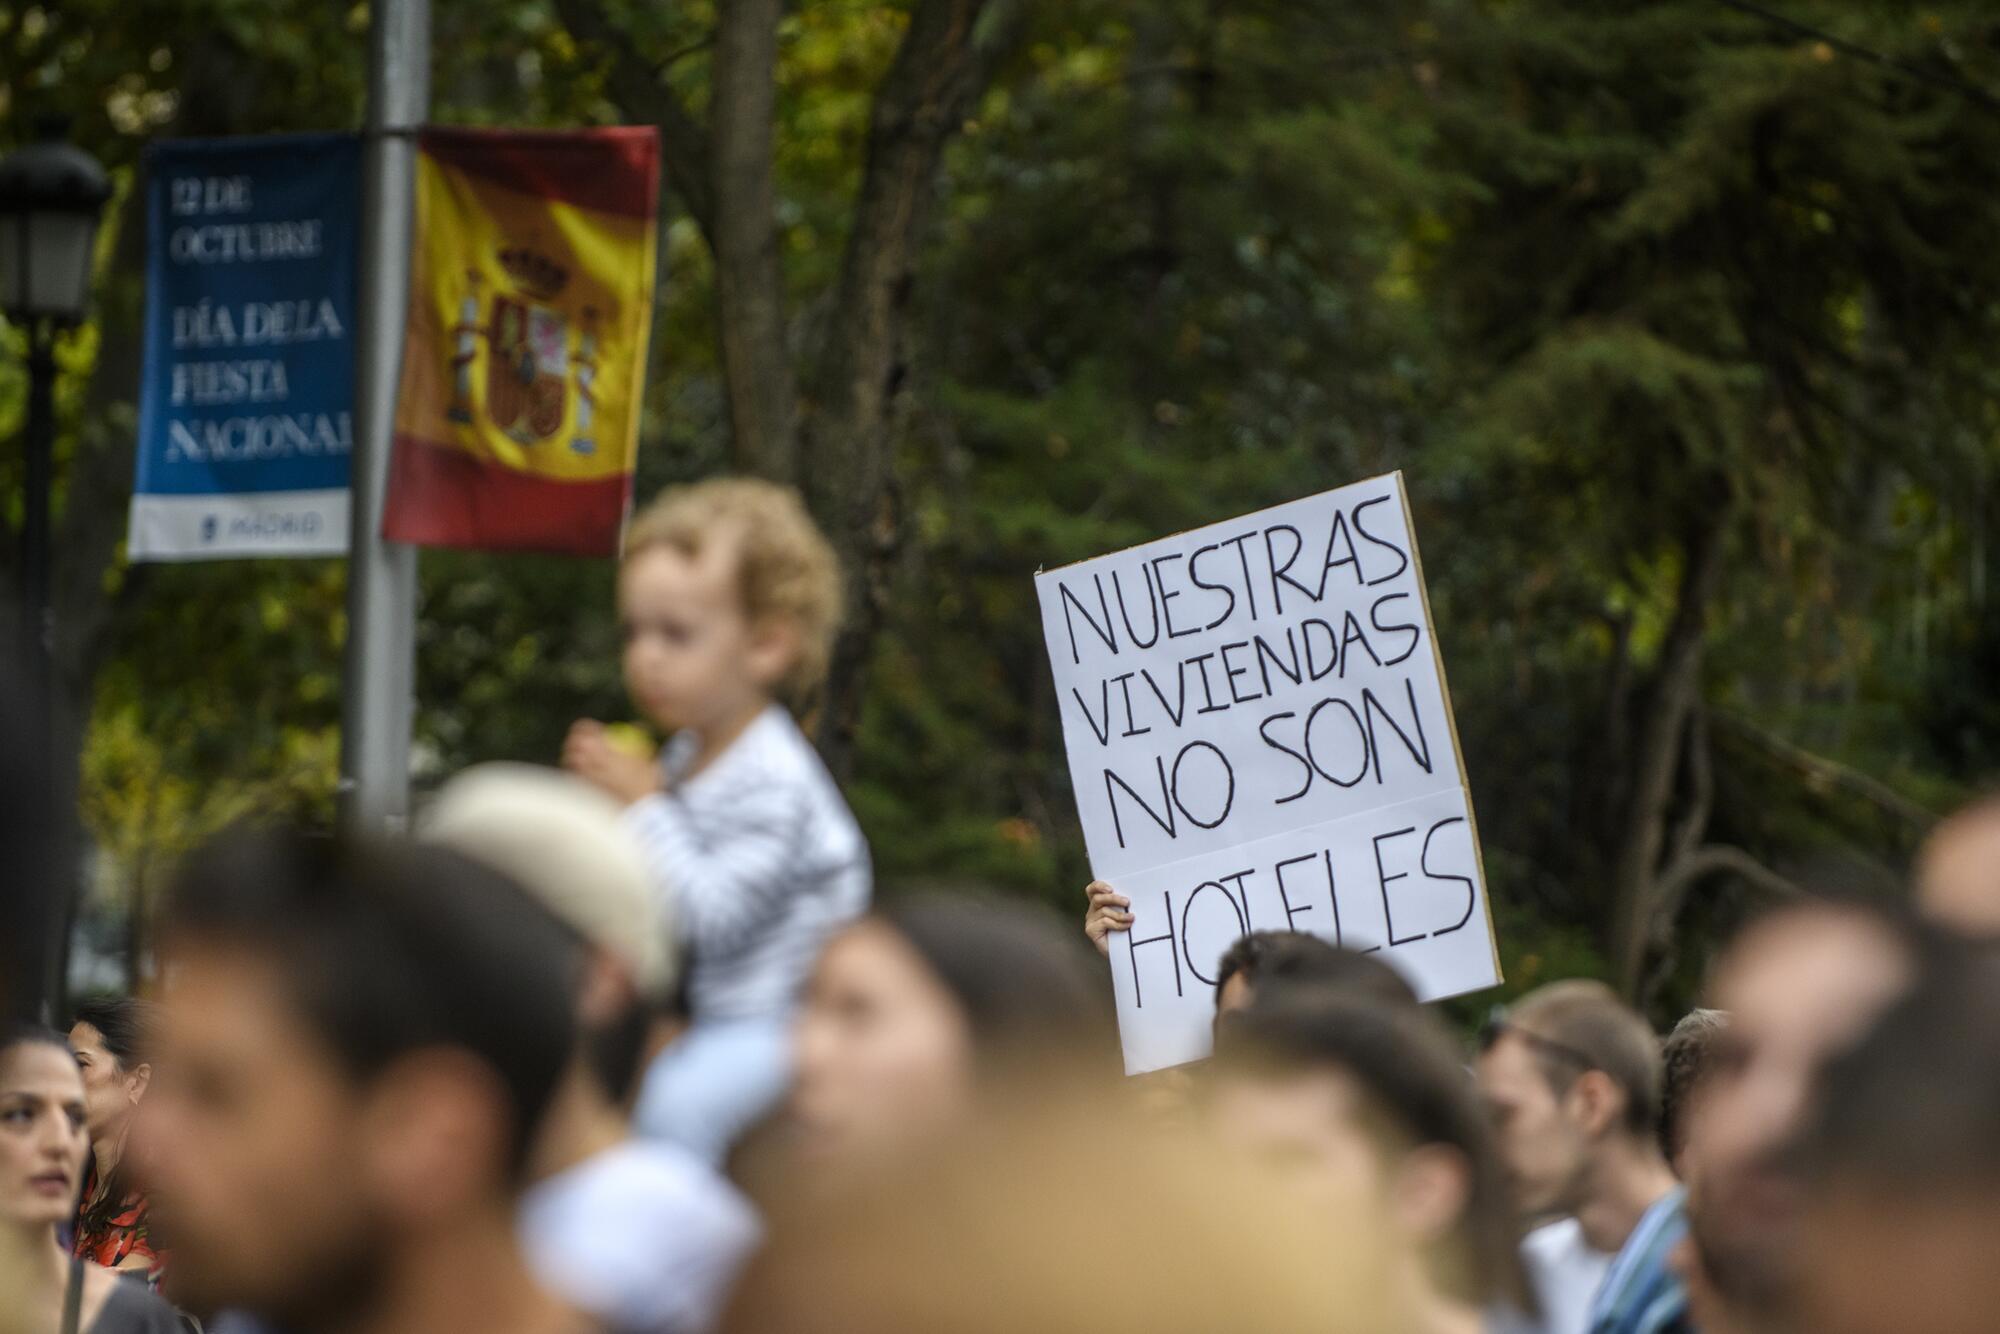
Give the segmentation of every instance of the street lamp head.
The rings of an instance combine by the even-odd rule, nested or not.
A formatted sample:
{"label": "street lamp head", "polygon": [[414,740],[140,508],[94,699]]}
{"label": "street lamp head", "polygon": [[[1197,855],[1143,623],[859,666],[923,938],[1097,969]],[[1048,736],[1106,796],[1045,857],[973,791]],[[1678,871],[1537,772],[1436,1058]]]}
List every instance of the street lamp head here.
{"label": "street lamp head", "polygon": [[108,177],[97,160],[65,140],[63,121],[42,121],[36,142],[0,159],[0,313],[11,321],[25,322],[43,319],[62,326],[81,322],[87,308],[95,233],[102,208],[113,192]]}

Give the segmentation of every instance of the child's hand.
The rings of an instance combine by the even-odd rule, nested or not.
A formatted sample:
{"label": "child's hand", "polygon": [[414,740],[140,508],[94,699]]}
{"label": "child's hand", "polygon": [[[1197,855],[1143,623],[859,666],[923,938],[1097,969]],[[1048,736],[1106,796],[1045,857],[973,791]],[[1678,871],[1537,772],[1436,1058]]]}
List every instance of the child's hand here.
{"label": "child's hand", "polygon": [[1129,899],[1116,893],[1109,885],[1101,881],[1095,881],[1085,888],[1089,903],[1084,922],[1085,932],[1100,953],[1109,957],[1108,931],[1129,931],[1133,921]]}
{"label": "child's hand", "polygon": [[629,804],[661,790],[662,780],[658,769],[652,762],[615,742],[604,725],[594,720],[582,719],[574,723],[565,740],[562,756],[563,767],[599,787],[616,799]]}

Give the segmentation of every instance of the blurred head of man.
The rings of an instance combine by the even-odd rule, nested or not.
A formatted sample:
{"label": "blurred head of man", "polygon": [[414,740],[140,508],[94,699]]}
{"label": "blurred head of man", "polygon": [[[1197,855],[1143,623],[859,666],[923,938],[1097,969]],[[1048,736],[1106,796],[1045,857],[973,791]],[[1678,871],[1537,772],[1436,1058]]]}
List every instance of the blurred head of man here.
{"label": "blurred head of man", "polygon": [[[657,902],[642,853],[620,819],[622,807],[593,786],[561,770],[519,763],[488,763],[465,770],[442,788],[421,823],[423,841],[450,848],[504,874],[574,934],[581,960],[576,1005],[579,1047],[568,1084],[588,1082],[591,1102],[619,1116],[635,1087],[655,1020],[675,980],[670,923],[665,907]],[[548,1143],[536,1166],[548,1171],[566,1165],[563,1145]],[[550,1139],[573,1139],[559,1123],[551,1117]]]}
{"label": "blurred head of man", "polygon": [[1927,918],[1952,931],[1976,939],[2000,939],[2000,792],[1971,803],[1939,824],[1927,840],[1918,859],[1916,885],[1919,908]]}
{"label": "blurred head of man", "polygon": [[2000,1082],[2000,957],[1970,954],[1926,959],[1923,980],[1850,1052],[1830,1063],[1797,1159],[1807,1195],[1800,1238],[1813,1263],[1801,1269],[1798,1326],[1822,1334],[1851,1334],[1892,1329],[1901,1334],[1973,1334],[1994,1328],[2000,1297]]}
{"label": "blurred head of man", "polygon": [[1677,1176],[1686,1179],[1685,1152],[1689,1128],[1698,1114],[1713,1071],[1718,1038],[1729,1021],[1724,1012],[1706,1007],[1690,1011],[1677,1023],[1662,1047],[1662,1069],[1663,1079],[1659,1135],[1661,1149]]}
{"label": "blurred head of man", "polygon": [[1518,1207],[1529,1217],[1575,1214],[1587,1203],[1611,1155],[1649,1159],[1654,1151],[1660,1084],[1659,1046],[1647,1023],[1602,983],[1568,980],[1536,990],[1487,1024],[1476,1071]]}
{"label": "blurred head of man", "polygon": [[1217,1134],[1249,1164],[1268,1167],[1308,1200],[1314,1217],[1370,1220],[1393,1252],[1414,1265],[1429,1296],[1475,1309],[1502,1302],[1532,1310],[1516,1254],[1518,1235],[1490,1135],[1452,1044],[1431,1015],[1414,1007],[1384,1005],[1354,996],[1296,987],[1227,1016],[1219,1026],[1211,1109]]}
{"label": "blurred head of man", "polygon": [[1769,1314],[1785,1307],[1797,1267],[1798,1180],[1782,1154],[1808,1110],[1814,1081],[1827,1060],[1853,1043],[1914,978],[1918,947],[1912,928],[1883,913],[1855,904],[1804,902],[1777,910],[1746,927],[1719,962],[1710,985],[1710,1002],[1730,1016],[1718,1035],[1699,1115],[1689,1127],[1683,1157],[1690,1188],[1690,1220],[1701,1269],[1719,1297],[1746,1314]]}
{"label": "blurred head of man", "polygon": [[[511,1209],[526,1142],[560,1074],[569,1046],[573,954],[561,928],[496,874],[443,850],[263,832],[216,843],[183,868],[161,921],[165,974],[156,1077],[143,1124],[176,1248],[171,1295],[193,1310],[244,1309],[297,1332],[377,1318],[416,1287],[437,1288],[437,1253],[482,1237],[511,1237]],[[469,1287],[510,1276],[463,1272],[445,1278]],[[430,1260],[430,1281],[412,1281],[411,1267]]]}
{"label": "blurred head of man", "polygon": [[1390,1005],[1418,1006],[1417,996],[1406,979],[1378,956],[1349,949],[1308,932],[1289,931],[1254,931],[1239,938],[1222,954],[1216,971],[1216,1018],[1248,1008],[1262,991],[1301,984],[1323,994],[1338,991]]}

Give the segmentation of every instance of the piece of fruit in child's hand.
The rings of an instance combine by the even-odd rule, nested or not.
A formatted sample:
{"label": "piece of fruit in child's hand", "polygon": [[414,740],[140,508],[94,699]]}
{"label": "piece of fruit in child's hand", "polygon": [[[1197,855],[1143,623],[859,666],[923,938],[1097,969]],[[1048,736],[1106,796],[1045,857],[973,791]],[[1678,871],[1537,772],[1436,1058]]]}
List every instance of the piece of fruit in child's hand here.
{"label": "piece of fruit in child's hand", "polygon": [[632,723],[612,723],[605,726],[604,731],[605,738],[612,747],[631,756],[649,761],[657,756],[657,746],[646,729]]}

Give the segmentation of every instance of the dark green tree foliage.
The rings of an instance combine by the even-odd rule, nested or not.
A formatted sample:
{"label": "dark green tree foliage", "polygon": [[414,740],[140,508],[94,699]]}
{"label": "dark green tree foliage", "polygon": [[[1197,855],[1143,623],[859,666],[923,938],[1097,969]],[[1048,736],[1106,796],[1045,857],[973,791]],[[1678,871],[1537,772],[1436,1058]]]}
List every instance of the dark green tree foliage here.
{"label": "dark green tree foliage", "polygon": [[[1801,753],[1758,742],[1806,727],[1840,749],[1857,740],[1860,693],[1908,669],[1847,621],[1930,537],[1898,511],[1927,497],[1934,521],[1979,524],[1992,451],[1993,346],[2000,254],[1976,240],[1995,224],[2000,114],[1984,100],[1860,60],[1714,3],[1614,6],[1552,3],[1456,9],[1439,29],[1438,155],[1464,183],[1425,254],[1425,283],[1447,328],[1460,440],[1481,475],[1476,502],[1506,543],[1480,601],[1527,618],[1567,604],[1570,625],[1600,623],[1599,652],[1569,657],[1566,687],[1601,705],[1596,725],[1568,728],[1564,750],[1573,794],[1560,848],[1570,884],[1590,887],[1613,975],[1635,988],[1689,893],[1718,872],[1773,885],[1730,839],[1766,843]],[[1795,5],[1791,10],[1943,79],[1990,84],[1997,69],[1991,21],[1976,8],[1847,5]],[[1741,805],[1717,806],[1715,768],[1721,759],[1753,768],[1736,776]]]}
{"label": "dark green tree foliage", "polygon": [[1399,241],[1398,207],[1428,184],[1412,150],[1421,132],[1363,97],[1382,55],[1353,53],[1387,23],[1364,8],[1342,18],[1276,5],[1063,6],[1028,41],[1025,61],[954,155],[951,214],[939,232],[925,284],[924,394],[904,457],[914,541],[893,628],[878,653],[876,692],[858,790],[869,813],[898,832],[888,864],[909,875],[947,874],[973,856],[1071,906],[1085,874],[1029,572],[1401,465],[1413,444],[1427,379],[1417,310],[1377,296]]}
{"label": "dark green tree foliage", "polygon": [[[735,465],[796,472],[856,562],[864,614],[843,672],[855,711],[832,727],[886,884],[981,882],[1079,907],[1084,867],[1029,575],[1047,567],[1396,467],[1408,474],[1513,985],[1600,971],[1672,1008],[1745,905],[1830,873],[1891,884],[1931,815],[2000,771],[1991,704],[1996,292],[2000,290],[2000,111],[1956,86],[2000,91],[2000,28],[1986,4],[1785,0],[1784,11],[1907,65],[1891,69],[1712,0],[1302,4],[1233,0],[644,6],[608,0],[437,6],[436,118],[487,124],[661,123],[672,157],[639,491]],[[100,321],[76,343],[63,389],[62,648],[79,715],[94,705],[84,806],[128,882],[149,877],[135,850],[174,842],[245,803],[329,809],[343,619],[338,562],[127,569],[119,559],[136,368],[139,243],[128,193],[104,271]],[[125,183],[148,136],[354,126],[360,117],[366,9],[158,0],[0,4],[1,139],[18,142],[35,110],[61,109]],[[433,552],[424,559],[417,750],[423,781],[484,757],[550,758],[573,716],[625,717],[607,565]],[[18,362],[0,356],[0,434],[19,419]],[[949,86],[927,88],[898,53],[930,43]],[[0,485],[18,477],[18,452],[0,449]]]}

